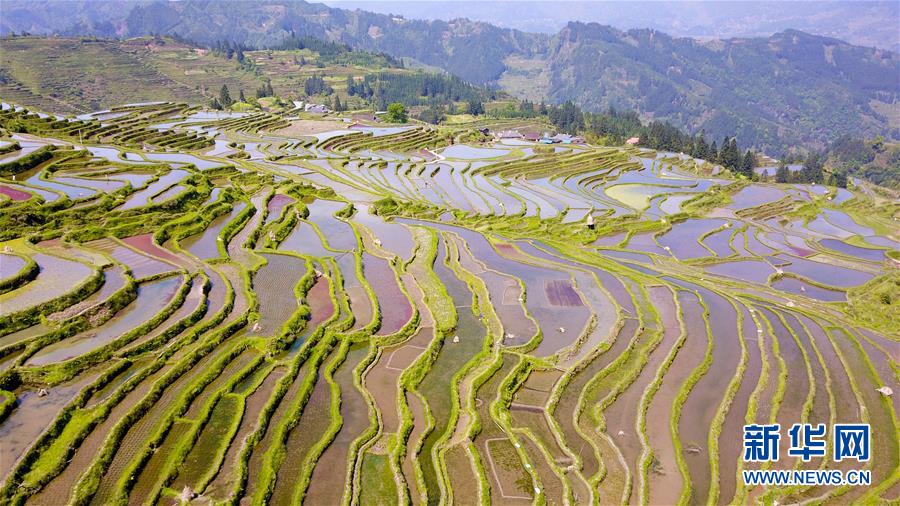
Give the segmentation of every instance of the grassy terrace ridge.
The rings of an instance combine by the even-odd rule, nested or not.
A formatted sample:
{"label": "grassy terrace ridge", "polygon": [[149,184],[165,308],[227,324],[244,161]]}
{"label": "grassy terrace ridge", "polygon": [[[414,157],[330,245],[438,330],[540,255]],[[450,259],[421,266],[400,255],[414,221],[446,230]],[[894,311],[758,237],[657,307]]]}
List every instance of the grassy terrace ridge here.
{"label": "grassy terrace ridge", "polygon": [[[890,503],[900,477],[896,401],[886,392],[899,389],[897,308],[900,298],[898,206],[867,186],[842,189],[751,181],[687,157],[622,146],[505,142],[476,130],[534,129],[533,121],[479,119],[435,127],[416,122],[387,125],[359,110],[317,116],[275,107],[243,113],[210,111],[187,95],[156,102],[118,106],[77,118],[59,118],[13,105],[0,115],[0,408],[0,503],[116,503],[314,504],[427,503],[649,504],[813,502]],[[740,440],[744,423],[781,423],[804,423],[870,423],[872,431],[871,487],[831,486],[749,487],[740,479],[742,469],[850,470],[848,463],[788,458],[762,465],[743,461]],[[284,55],[253,52],[254,61],[277,70]],[[134,50],[149,68],[162,63],[144,51],[187,51],[171,47]]]}

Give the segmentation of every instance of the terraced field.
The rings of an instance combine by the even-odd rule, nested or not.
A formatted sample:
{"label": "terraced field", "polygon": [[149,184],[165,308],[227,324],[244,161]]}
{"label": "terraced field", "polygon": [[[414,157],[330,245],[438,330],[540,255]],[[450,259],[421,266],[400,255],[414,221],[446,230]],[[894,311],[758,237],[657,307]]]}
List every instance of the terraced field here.
{"label": "terraced field", "polygon": [[[844,190],[749,183],[682,155],[631,148],[459,142],[478,137],[471,126],[387,128],[374,124],[294,139],[276,134],[296,119],[272,114],[212,113],[182,104],[157,103],[124,106],[72,119],[51,117],[4,104],[0,124],[11,149],[0,160],[0,495],[10,504],[446,504],[518,504],[891,503],[900,500],[898,392],[900,270],[899,203],[867,188]],[[870,423],[872,430],[871,487],[745,487],[741,438],[744,423]],[[849,463],[782,458],[775,469],[850,469]]]}

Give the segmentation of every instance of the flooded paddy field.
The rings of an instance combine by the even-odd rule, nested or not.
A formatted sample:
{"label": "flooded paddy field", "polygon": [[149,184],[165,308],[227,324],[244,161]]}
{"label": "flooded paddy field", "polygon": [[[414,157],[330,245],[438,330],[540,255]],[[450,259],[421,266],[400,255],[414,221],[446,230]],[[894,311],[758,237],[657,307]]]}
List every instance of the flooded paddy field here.
{"label": "flooded paddy field", "polygon": [[[782,185],[740,180],[689,158],[626,147],[570,146],[553,149],[526,142],[454,140],[426,126],[367,126],[322,119],[315,137],[290,137],[290,130],[250,128],[259,121],[282,125],[278,114],[214,114],[177,104],[149,103],[84,117],[153,133],[145,146],[108,136],[75,150],[48,135],[17,138],[26,152],[0,158],[0,167],[48,145],[51,159],[0,177],[0,470],[0,502],[15,504],[515,504],[890,503],[900,485],[897,416],[899,236],[888,200],[867,188]],[[759,466],[742,461],[741,430],[746,423],[868,423],[872,426],[874,486],[870,489],[745,487],[738,472]],[[848,462],[788,460],[778,469],[852,469]],[[0,112],[0,122],[39,120],[9,108]]]}

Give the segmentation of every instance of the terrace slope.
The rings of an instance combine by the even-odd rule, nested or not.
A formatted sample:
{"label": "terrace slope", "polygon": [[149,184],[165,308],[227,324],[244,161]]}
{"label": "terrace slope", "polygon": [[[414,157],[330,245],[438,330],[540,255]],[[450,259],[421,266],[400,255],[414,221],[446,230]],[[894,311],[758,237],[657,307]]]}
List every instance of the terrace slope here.
{"label": "terrace slope", "polygon": [[[898,402],[897,359],[899,205],[868,184],[841,188],[746,181],[686,155],[622,146],[543,144],[470,135],[474,125],[495,130],[529,124],[486,120],[440,129],[367,125],[365,134],[342,128],[351,113],[305,122],[322,140],[291,138],[285,115],[222,113],[176,102],[113,107],[69,122],[7,104],[0,113],[0,140],[31,151],[0,166],[0,183],[28,197],[0,200],[0,502],[5,504],[334,503],[716,503],[891,503],[900,479]],[[782,424],[782,457],[775,469],[871,470],[872,487],[746,487],[736,476],[758,463],[743,462],[742,427],[748,421]],[[787,455],[786,427],[796,422],[825,423],[870,423],[872,460],[865,464],[826,457],[807,462]],[[31,134],[9,133],[10,125],[24,126]]]}

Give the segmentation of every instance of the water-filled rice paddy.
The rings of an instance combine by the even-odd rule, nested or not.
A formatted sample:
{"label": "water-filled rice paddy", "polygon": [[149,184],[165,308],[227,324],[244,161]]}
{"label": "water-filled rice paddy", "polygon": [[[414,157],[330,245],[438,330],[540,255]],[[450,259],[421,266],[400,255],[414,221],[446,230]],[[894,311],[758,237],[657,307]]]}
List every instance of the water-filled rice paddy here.
{"label": "water-filled rice paddy", "polygon": [[509,150],[489,148],[481,148],[459,144],[445,148],[440,154],[448,158],[469,159],[487,159],[499,157],[508,154]]}
{"label": "water-filled rice paddy", "polygon": [[[135,105],[142,114],[162,113],[137,127],[174,147],[147,151],[105,140],[54,171],[43,164],[0,180],[0,313],[0,502],[46,504],[172,503],[285,504],[495,504],[878,503],[897,499],[897,399],[878,392],[883,385],[898,392],[896,233],[887,203],[865,187],[837,188],[733,182],[724,172],[712,179],[689,158],[628,148],[588,146],[541,150],[512,141],[448,145],[422,127],[352,127],[300,141],[266,131],[246,131],[254,115],[211,114],[171,103]],[[746,422],[867,422],[873,426],[875,488],[746,488],[741,481],[741,431]],[[776,468],[851,469],[826,459],[810,463],[783,461]],[[114,109],[96,115],[112,126],[135,120],[133,113]],[[210,136],[189,149],[178,148],[178,130]],[[19,141],[32,151],[61,141],[32,135]],[[402,140],[417,134],[437,156]],[[249,158],[230,159],[232,141],[242,145]],[[3,109],[0,122],[24,113]],[[57,147],[52,160],[72,153]]]}

